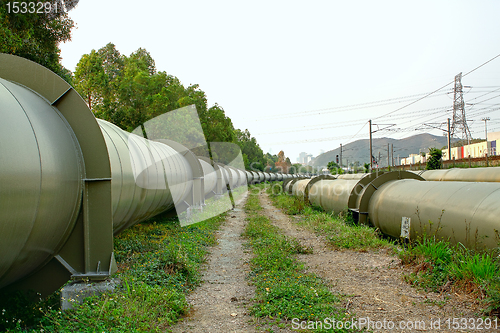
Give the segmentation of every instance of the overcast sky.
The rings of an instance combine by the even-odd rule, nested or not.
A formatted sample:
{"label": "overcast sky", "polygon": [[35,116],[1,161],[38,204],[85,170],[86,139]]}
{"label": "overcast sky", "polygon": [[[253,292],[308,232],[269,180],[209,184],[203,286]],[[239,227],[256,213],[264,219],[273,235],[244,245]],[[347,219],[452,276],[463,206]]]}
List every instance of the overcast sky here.
{"label": "overcast sky", "polygon": [[[178,77],[184,85],[197,83],[207,95],[209,106],[219,103],[238,129],[249,129],[265,152],[276,154],[281,150],[294,162],[301,151],[316,155],[352,141],[368,137],[367,121],[372,118],[374,124],[395,124],[392,131],[377,131],[373,136],[402,138],[425,132],[441,136],[443,131],[424,129],[423,123],[432,123],[435,127],[452,117],[453,81],[457,73],[465,74],[500,54],[500,1],[313,1],[148,1],[114,1],[80,0],[78,6],[69,13],[78,27],[73,32],[72,41],[61,45],[63,65],[73,71],[81,56],[112,42],[122,54],[128,55],[141,47],[149,51],[156,62],[157,69]],[[490,117],[487,131],[500,131],[500,73],[500,56],[462,78],[467,115],[473,137],[484,137],[484,117]],[[446,85],[443,89],[409,106],[405,106]]]}

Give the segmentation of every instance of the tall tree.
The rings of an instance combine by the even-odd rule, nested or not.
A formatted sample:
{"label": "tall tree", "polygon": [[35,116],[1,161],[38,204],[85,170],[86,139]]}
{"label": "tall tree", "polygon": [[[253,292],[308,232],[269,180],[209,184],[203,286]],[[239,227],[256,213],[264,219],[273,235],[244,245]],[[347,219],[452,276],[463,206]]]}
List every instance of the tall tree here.
{"label": "tall tree", "polygon": [[75,72],[74,85],[75,88],[86,101],[90,109],[97,104],[97,107],[102,106],[105,95],[103,88],[109,85],[103,66],[102,67],[103,60],[99,54],[93,49],[90,54],[83,55],[78,64]]}
{"label": "tall tree", "polygon": [[222,107],[216,104],[203,113],[199,112],[200,116],[201,124],[208,142],[235,142],[236,138],[235,131],[234,127],[230,118],[226,116],[224,111]]}
{"label": "tall tree", "polygon": [[[17,55],[34,61],[50,69],[71,83],[71,73],[60,64],[60,54],[59,43],[71,40],[71,30],[74,26],[74,22],[70,19],[65,11],[59,10],[55,13],[53,12],[45,13],[14,13],[14,7],[15,1],[3,0],[0,3],[0,52]],[[60,4],[57,0],[46,1],[50,2],[53,7],[56,2]]]}
{"label": "tall tree", "polygon": [[236,143],[239,145],[245,160],[246,155],[249,164],[245,164],[246,169],[251,170],[258,170],[263,171],[266,164],[266,160],[262,150],[258,144],[255,138],[251,136],[251,135],[247,128],[244,132],[239,129],[235,129],[236,139]]}
{"label": "tall tree", "polygon": [[[147,50],[140,48],[129,56],[123,56],[111,42],[104,47],[82,56],[75,72],[75,87],[87,102],[96,116],[109,121],[128,131],[132,131],[142,126],[148,127],[143,131],[159,139],[158,135],[168,127],[169,139],[182,143],[191,149],[196,149],[204,136],[209,144],[213,142],[235,143],[240,147],[246,168],[251,169],[264,170],[267,160],[256,141],[247,130],[243,132],[235,129],[231,120],[220,105],[216,104],[208,109],[206,95],[196,83],[185,88],[177,78],[164,72],[157,72],[154,60]],[[231,161],[239,152],[237,146],[227,145],[217,145],[217,151],[212,151],[212,156],[221,161]],[[168,112],[191,105],[195,105],[197,113],[193,116],[187,108],[179,112]],[[278,156],[271,156],[272,166],[278,160]],[[198,154],[205,155],[203,149],[199,149]],[[166,125],[172,123],[176,126]]]}

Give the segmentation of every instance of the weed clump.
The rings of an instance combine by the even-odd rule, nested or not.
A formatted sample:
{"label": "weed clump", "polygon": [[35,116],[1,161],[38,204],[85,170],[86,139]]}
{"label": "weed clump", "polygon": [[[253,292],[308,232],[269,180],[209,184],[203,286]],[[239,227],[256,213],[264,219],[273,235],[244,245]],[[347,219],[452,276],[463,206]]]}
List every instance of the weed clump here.
{"label": "weed clump", "polygon": [[424,237],[408,245],[399,255],[403,265],[412,268],[412,272],[403,277],[407,282],[420,288],[437,292],[447,292],[454,291],[473,295],[485,305],[485,312],[492,314],[498,313],[500,306],[500,280],[498,273],[500,266],[496,252],[478,252],[466,248],[461,244],[453,245],[446,241]]}

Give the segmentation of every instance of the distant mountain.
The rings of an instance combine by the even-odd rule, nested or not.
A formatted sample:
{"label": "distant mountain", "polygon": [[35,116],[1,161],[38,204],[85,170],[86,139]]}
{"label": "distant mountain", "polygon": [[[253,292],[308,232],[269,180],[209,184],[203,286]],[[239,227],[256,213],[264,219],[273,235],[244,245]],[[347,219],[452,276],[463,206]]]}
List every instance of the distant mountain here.
{"label": "distant mountain", "polygon": [[[447,137],[428,134],[420,134],[404,139],[380,138],[373,139],[373,146],[372,150],[375,158],[378,159],[380,154],[380,166],[387,166],[387,144],[393,145],[395,162],[396,163],[398,157],[403,158],[413,154],[417,154],[420,152],[428,152],[430,148],[440,148],[447,147]],[[352,162],[359,161],[361,166],[365,163],[369,163],[369,139],[363,139],[347,144],[343,146],[343,164],[346,165],[347,161]],[[322,154],[316,157],[311,163],[314,166],[326,166],[328,162],[336,160],[336,155],[340,155],[340,147]],[[455,138],[453,142],[458,141]]]}

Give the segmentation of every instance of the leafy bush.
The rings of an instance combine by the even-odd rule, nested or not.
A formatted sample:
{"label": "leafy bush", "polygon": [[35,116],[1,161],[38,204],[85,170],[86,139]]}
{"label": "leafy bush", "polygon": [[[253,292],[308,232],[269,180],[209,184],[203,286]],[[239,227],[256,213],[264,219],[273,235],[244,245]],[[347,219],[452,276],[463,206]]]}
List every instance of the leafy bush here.
{"label": "leafy bush", "polygon": [[442,151],[440,149],[434,148],[429,148],[430,157],[426,165],[426,169],[429,170],[441,169],[442,163],[441,159],[442,155]]}

